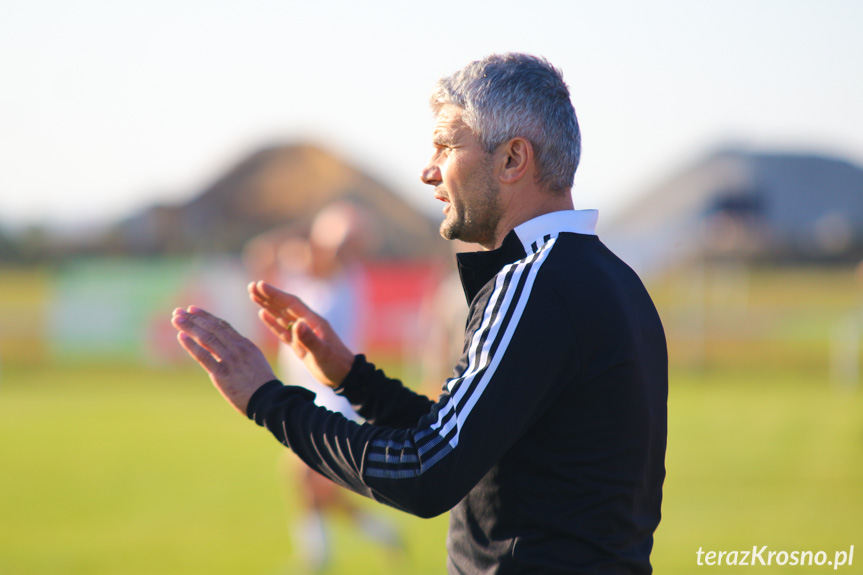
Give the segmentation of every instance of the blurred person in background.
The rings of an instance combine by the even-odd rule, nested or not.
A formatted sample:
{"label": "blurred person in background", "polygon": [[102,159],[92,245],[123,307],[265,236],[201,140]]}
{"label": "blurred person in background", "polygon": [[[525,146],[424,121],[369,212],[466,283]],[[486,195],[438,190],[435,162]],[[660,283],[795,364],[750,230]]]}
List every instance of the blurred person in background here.
{"label": "blurred person in background", "polygon": [[[453,269],[449,273],[445,273],[433,290],[422,302],[419,311],[420,330],[425,336],[417,341],[418,349],[412,354],[420,359],[421,391],[431,398],[436,398],[441,390],[441,382],[451,376],[464,348],[464,338],[468,308],[458,269]],[[450,244],[453,258],[459,253],[473,250],[468,244],[454,239]]]}
{"label": "blurred person in background", "polygon": [[248,286],[263,322],[292,349],[316,377],[349,401],[367,421],[363,426],[314,405],[312,392],[278,382],[262,353],[228,324],[196,306],[175,310],[173,320],[181,344],[206,370],[219,391],[235,409],[266,428],[310,466],[346,488],[424,518],[449,511],[448,573],[651,573],[650,555],[660,516],[667,430],[667,352],[661,320],[639,277],[597,239],[595,210],[575,210],[570,192],[580,153],[580,133],[568,89],[559,71],[543,59],[522,53],[487,56],[440,80],[432,96],[434,152],[421,178],[445,204],[441,235],[480,245],[482,251],[458,255],[461,280],[470,307],[462,355],[437,402],[408,389],[345,346],[331,326],[298,298],[262,281]]}
{"label": "blurred person in background", "polygon": [[[348,201],[338,201],[328,205],[318,212],[313,220],[307,238],[293,230],[276,230],[253,239],[245,249],[247,267],[259,277],[266,277],[281,288],[300,297],[316,310],[342,336],[345,344],[357,349],[364,349],[362,324],[367,294],[363,262],[376,245],[375,218],[371,213]],[[323,572],[331,559],[333,551],[328,524],[336,513],[351,519],[360,532],[394,553],[403,553],[404,544],[396,526],[383,515],[370,513],[355,504],[349,494],[318,472],[304,465],[300,467],[287,462],[283,467],[285,473],[298,472],[302,493],[302,515],[292,531],[298,550],[313,571]],[[288,345],[282,344],[278,351],[279,372],[287,383],[305,388],[315,393],[315,404],[361,424],[362,419],[347,400],[315,379]]]}

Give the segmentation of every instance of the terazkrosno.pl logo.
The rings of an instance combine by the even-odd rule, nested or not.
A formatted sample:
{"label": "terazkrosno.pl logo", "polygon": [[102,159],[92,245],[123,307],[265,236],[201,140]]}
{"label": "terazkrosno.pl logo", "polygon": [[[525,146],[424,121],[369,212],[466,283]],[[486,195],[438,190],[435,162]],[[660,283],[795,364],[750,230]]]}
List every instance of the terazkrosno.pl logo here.
{"label": "terazkrosno.pl logo", "polygon": [[701,546],[696,553],[696,562],[698,566],[769,566],[773,565],[786,566],[819,566],[830,567],[834,570],[844,567],[853,565],[854,553],[854,545],[850,545],[849,550],[838,550],[834,552],[804,550],[771,550],[766,545],[760,547],[756,545],[752,549],[740,550],[704,550]]}

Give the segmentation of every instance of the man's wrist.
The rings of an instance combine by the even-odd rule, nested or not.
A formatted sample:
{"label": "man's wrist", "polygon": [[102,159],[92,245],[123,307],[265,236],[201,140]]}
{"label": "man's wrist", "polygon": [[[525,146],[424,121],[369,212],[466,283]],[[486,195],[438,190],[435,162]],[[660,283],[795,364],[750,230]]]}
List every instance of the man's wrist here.
{"label": "man's wrist", "polygon": [[348,355],[340,356],[338,362],[338,366],[336,369],[335,377],[331,378],[333,384],[331,388],[336,389],[342,386],[352,370],[356,360],[356,355]]}
{"label": "man's wrist", "polygon": [[256,411],[256,406],[260,405],[264,398],[274,391],[283,387],[285,387],[279,379],[272,379],[261,386],[255,391],[252,394],[247,402],[245,412],[247,417],[254,420],[255,419],[254,415]]}
{"label": "man's wrist", "polygon": [[346,390],[363,384],[367,377],[369,371],[373,371],[374,367],[372,364],[368,363],[364,354],[356,354],[352,359],[350,368],[340,384],[332,389],[341,396]]}

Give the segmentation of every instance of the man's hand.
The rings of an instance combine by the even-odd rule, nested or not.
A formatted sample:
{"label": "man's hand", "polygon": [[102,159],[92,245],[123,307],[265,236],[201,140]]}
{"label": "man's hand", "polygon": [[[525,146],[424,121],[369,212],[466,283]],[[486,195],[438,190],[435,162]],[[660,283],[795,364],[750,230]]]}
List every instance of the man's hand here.
{"label": "man's hand", "polygon": [[340,385],[351,369],[355,356],[344,344],[325,319],[313,312],[297,297],[282,291],[263,281],[248,284],[251,299],[262,308],[259,312],[259,317],[276,336],[289,345],[313,375],[322,383],[334,388]]}
{"label": "man's hand", "polygon": [[179,331],[178,338],[179,342],[198,363],[207,371],[213,383],[227,401],[244,415],[250,398],[259,387],[275,378],[273,371],[263,354],[252,342],[238,333],[227,322],[195,306],[191,306],[186,310],[179,308],[174,311],[171,324]]}

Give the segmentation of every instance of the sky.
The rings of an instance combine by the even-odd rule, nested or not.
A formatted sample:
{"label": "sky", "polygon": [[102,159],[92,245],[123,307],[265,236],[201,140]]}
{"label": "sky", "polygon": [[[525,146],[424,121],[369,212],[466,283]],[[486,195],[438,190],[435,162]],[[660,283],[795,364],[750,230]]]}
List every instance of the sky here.
{"label": "sky", "polygon": [[741,146],[753,149],[833,154],[863,166],[863,3],[856,0],[470,1],[448,2],[243,0],[128,0],[4,0],[0,26],[0,223],[14,228],[35,224],[91,225],[108,222],[154,203],[178,203],[190,199],[248,154],[268,144],[309,142],[322,146],[401,193],[420,209],[436,214],[441,208],[418,177],[432,151],[428,96],[436,80],[491,52],[522,51],[544,56],[562,70],[570,89],[583,134],[583,155],[572,193],[577,207],[593,207],[612,215],[668,176],[719,148]]}

